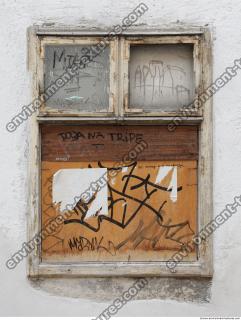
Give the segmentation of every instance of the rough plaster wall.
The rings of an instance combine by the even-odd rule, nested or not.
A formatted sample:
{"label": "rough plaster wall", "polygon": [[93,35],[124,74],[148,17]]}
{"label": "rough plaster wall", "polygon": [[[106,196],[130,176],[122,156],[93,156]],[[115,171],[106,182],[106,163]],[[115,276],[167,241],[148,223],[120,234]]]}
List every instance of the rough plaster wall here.
{"label": "rough plaster wall", "polygon": [[[62,281],[50,280],[31,283],[26,279],[25,262],[20,264],[14,271],[7,270],[4,263],[19,247],[21,243],[26,240],[26,218],[27,182],[26,173],[28,161],[27,154],[28,144],[27,123],[19,127],[15,133],[8,133],[5,129],[5,124],[19,111],[21,106],[30,102],[30,77],[26,69],[26,28],[35,23],[55,22],[61,24],[77,24],[91,26],[110,26],[118,23],[137,5],[138,1],[83,0],[79,1],[50,0],[28,1],[0,0],[0,24],[1,58],[0,62],[1,78],[0,90],[1,104],[1,192],[0,247],[1,259],[0,282],[0,315],[42,315],[57,316],[64,315],[81,316],[88,315],[95,316],[102,312],[109,303],[105,300],[117,297],[133,280],[110,279],[105,282],[101,279],[88,281],[88,279]],[[147,301],[136,300],[127,304],[117,315],[142,316],[163,316],[236,315],[241,313],[240,299],[241,291],[240,280],[241,276],[240,259],[241,239],[240,233],[241,223],[241,208],[238,213],[215,233],[214,242],[214,266],[215,272],[212,283],[203,281],[152,279],[149,284],[148,289],[140,293],[138,299],[151,298]],[[195,25],[209,25],[214,33],[213,51],[214,61],[214,78],[221,74],[228,65],[232,65],[232,61],[241,56],[241,30],[240,26],[241,2],[237,0],[206,0],[198,1],[160,0],[156,1],[146,0],[149,10],[139,21],[147,26],[165,26],[186,24]],[[240,194],[241,176],[240,166],[241,154],[241,109],[240,72],[238,76],[216,94],[214,98],[214,215],[218,214],[226,204],[232,202],[234,196]]]}

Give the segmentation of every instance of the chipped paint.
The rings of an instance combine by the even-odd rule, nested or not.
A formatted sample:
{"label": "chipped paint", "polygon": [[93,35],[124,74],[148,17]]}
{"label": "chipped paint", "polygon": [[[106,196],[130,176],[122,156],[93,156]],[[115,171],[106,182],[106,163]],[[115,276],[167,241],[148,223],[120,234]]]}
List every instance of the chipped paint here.
{"label": "chipped paint", "polygon": [[[107,174],[107,169],[103,168],[88,168],[84,169],[63,169],[59,170],[54,174],[53,181],[53,186],[52,195],[53,203],[60,205],[60,211],[63,212],[65,211],[67,206],[76,202],[76,197],[79,197],[83,194],[90,194],[87,190],[91,190],[95,197],[91,204],[87,214],[85,218],[86,219],[92,216],[101,214],[106,215],[108,214],[108,200],[107,184],[102,182],[103,176]],[[82,197],[82,201],[86,202],[86,198]],[[93,186],[97,184],[97,187]],[[101,186],[100,188],[99,183]]]}

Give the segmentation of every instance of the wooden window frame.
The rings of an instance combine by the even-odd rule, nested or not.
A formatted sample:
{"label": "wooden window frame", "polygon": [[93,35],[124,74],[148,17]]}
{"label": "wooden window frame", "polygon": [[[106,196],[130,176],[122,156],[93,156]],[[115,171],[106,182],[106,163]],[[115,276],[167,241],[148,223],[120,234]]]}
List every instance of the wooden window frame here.
{"label": "wooden window frame", "polygon": [[[32,116],[30,122],[29,179],[28,214],[28,242],[41,231],[41,218],[40,205],[41,201],[40,184],[41,140],[39,127],[41,123],[84,124],[103,123],[138,124],[146,125],[151,124],[167,124],[173,121],[173,116],[179,113],[160,115],[153,114],[147,117],[144,113],[130,115],[128,108],[124,113],[123,105],[126,89],[125,81],[121,78],[117,81],[118,99],[114,114],[110,118],[110,114],[95,115],[91,114],[66,114],[53,112],[49,113],[42,110]],[[106,277],[119,276],[132,276],[136,277],[145,276],[197,276],[210,277],[213,273],[212,244],[212,237],[209,237],[199,245],[199,259],[195,262],[182,262],[177,265],[175,273],[168,269],[165,262],[131,262],[75,263],[68,263],[58,264],[41,262],[41,243],[28,257],[28,276],[32,277],[51,276],[65,277],[98,276]],[[119,66],[115,66],[116,70],[124,65],[124,69],[126,61],[123,57],[123,48],[142,36],[149,37],[158,36],[158,41],[167,43],[172,40],[176,43],[194,41],[196,47],[195,51],[197,55],[199,72],[197,76],[196,89],[198,95],[212,83],[211,54],[211,39],[209,30],[202,28],[194,28],[162,30],[142,30],[134,29],[121,35],[122,39],[119,44],[118,56]],[[212,187],[212,99],[208,99],[202,106],[202,110],[189,117],[184,117],[181,121],[182,125],[199,124],[198,191],[198,231],[211,221],[213,208]],[[89,37],[100,38],[109,34],[104,30],[94,31],[88,30],[80,30],[68,28],[60,29],[41,27],[31,27],[28,31],[29,53],[28,65],[33,77],[33,100],[39,96],[40,84],[42,80],[43,61],[41,57],[41,43],[45,39],[57,41],[62,39],[76,42],[76,38]]]}
{"label": "wooden window frame", "polygon": [[[125,107],[120,111],[121,114],[125,114],[129,116],[137,115],[140,116],[159,116],[164,117],[181,115],[182,113],[180,110],[171,112],[161,112],[163,111],[157,112],[149,111],[145,113],[142,109],[135,108],[135,106],[130,107],[129,102],[129,71],[130,49],[130,45],[144,45],[167,44],[193,44],[193,52],[194,76],[195,82],[194,86],[195,94],[194,99],[197,99],[202,92],[201,77],[201,62],[202,60],[200,43],[201,39],[199,35],[192,36],[160,36],[162,37],[155,36],[135,37],[121,38],[121,51],[122,57],[121,61],[122,65],[122,77],[121,81],[123,82],[123,101],[122,105]],[[193,112],[193,116],[202,116],[202,110],[201,108],[198,110]]]}
{"label": "wooden window frame", "polygon": [[[104,116],[112,116],[117,113],[117,105],[115,100],[117,89],[117,62],[117,40],[113,40],[109,41],[106,41],[106,45],[108,45],[110,49],[110,75],[109,73],[110,79],[109,106],[107,106],[107,112],[96,112],[92,113],[88,112],[79,112],[75,111],[71,112],[67,110],[68,111],[61,111],[56,109],[46,108],[44,102],[39,111],[40,116],[78,116],[89,116],[93,117]],[[79,38],[69,37],[45,37],[40,40],[39,65],[38,71],[39,77],[39,96],[44,92],[44,69],[45,47],[47,45],[97,45],[101,41],[101,37],[83,37]]]}

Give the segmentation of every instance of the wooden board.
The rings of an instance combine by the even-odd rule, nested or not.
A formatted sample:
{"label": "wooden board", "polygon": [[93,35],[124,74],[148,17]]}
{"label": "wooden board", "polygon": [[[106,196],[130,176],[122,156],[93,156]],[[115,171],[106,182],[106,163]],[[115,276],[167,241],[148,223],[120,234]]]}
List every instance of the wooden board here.
{"label": "wooden board", "polygon": [[91,125],[87,126],[71,125],[46,125],[41,128],[42,136],[42,161],[87,161],[99,161],[103,160],[110,161],[120,161],[129,151],[133,149],[136,144],[142,141],[148,145],[138,156],[138,160],[185,160],[198,159],[198,126],[179,126],[172,132],[168,131],[166,126],[159,126],[155,125],[149,126],[136,126]]}
{"label": "wooden board", "polygon": [[[67,161],[55,160],[61,158],[56,152],[60,150],[59,133],[73,131],[73,126],[47,126],[42,129],[42,166],[41,170],[42,210],[42,230],[59,214],[63,215],[66,211],[66,203],[75,205],[69,210],[70,216],[56,231],[45,239],[42,244],[42,261],[70,261],[75,262],[82,261],[162,261],[167,259],[184,244],[191,240],[197,229],[197,159],[183,160],[178,159],[162,160],[163,154],[159,153],[160,160],[154,160],[158,155],[156,148],[163,147],[165,142],[170,138],[162,131],[164,138],[159,145],[156,137],[160,134],[157,126],[147,127],[98,127],[98,131],[106,138],[111,131],[124,130],[125,133],[142,134],[142,140],[148,139],[148,151],[144,150],[138,154],[138,159],[124,164],[121,159],[124,152],[128,152],[131,145],[136,145],[136,140],[132,134],[134,141],[127,149],[126,143],[116,144],[108,140],[107,144],[94,153],[92,143],[87,139],[78,140],[69,151]],[[106,170],[107,179],[98,192],[93,192],[91,201],[83,205],[83,201],[76,203],[73,198],[82,194],[84,181],[90,172],[96,169]],[[181,136],[184,146],[186,137],[187,141],[196,141],[194,137],[198,134],[196,128],[183,127],[179,132],[177,138]],[[96,131],[97,126],[78,127],[74,128],[83,133]],[[102,194],[100,203],[96,203],[99,191],[107,189],[106,200]],[[84,159],[84,153],[78,154],[76,150],[83,145],[88,151]],[[194,250],[185,260],[193,261],[197,258]],[[95,207],[94,215],[87,216]],[[119,144],[119,157],[115,149]],[[102,150],[108,150],[107,154]]]}

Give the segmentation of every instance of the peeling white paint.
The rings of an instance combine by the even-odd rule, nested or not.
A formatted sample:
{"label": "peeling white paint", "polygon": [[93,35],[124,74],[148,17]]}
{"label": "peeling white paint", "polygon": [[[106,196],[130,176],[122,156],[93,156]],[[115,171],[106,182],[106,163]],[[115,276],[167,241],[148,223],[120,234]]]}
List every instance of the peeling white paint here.
{"label": "peeling white paint", "polygon": [[110,181],[112,185],[114,185],[116,181],[116,178],[112,178]]}
{"label": "peeling white paint", "polygon": [[171,190],[170,197],[170,198],[172,202],[176,202],[177,200],[177,166],[161,166],[163,167],[159,167],[159,168],[155,183],[156,183],[160,184],[165,177],[172,171],[171,179],[168,188],[168,190]]}
{"label": "peeling white paint", "polygon": [[[53,177],[52,200],[54,204],[60,204],[60,211],[62,212],[66,210],[66,206],[74,204],[76,202],[75,197],[80,197],[84,193],[91,194],[95,194],[95,199],[90,205],[89,209],[85,218],[89,218],[99,212],[98,214],[103,214],[108,215],[108,194],[107,185],[104,180],[103,176],[106,176],[107,172],[107,168],[86,168],[84,169],[63,169],[59,170],[55,173]],[[96,186],[99,180],[101,188]],[[84,202],[84,198],[82,197],[82,198]]]}
{"label": "peeling white paint", "polygon": [[159,183],[159,185],[162,181],[168,174],[173,168],[173,166],[163,166],[159,167],[159,168],[155,183]]}
{"label": "peeling white paint", "polygon": [[177,200],[177,168],[178,167],[174,166],[171,179],[170,183],[168,187],[168,190],[171,190],[172,189],[170,196],[170,200],[171,198],[172,202],[176,202]]}

